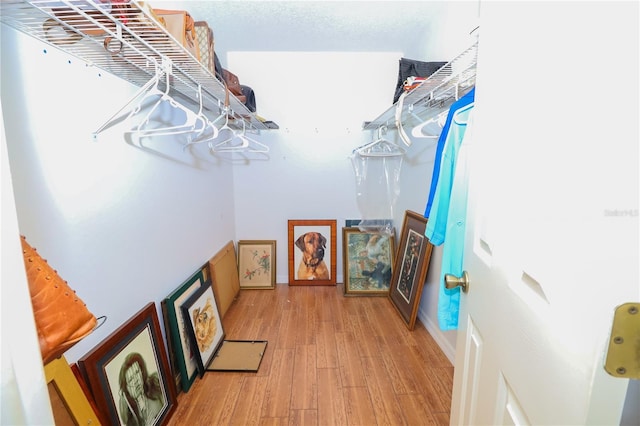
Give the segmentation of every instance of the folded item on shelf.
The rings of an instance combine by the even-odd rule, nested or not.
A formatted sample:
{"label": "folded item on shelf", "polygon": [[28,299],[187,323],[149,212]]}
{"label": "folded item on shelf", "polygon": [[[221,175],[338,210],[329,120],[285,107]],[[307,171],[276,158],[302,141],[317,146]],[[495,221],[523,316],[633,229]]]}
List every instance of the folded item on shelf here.
{"label": "folded item on shelf", "polygon": [[399,61],[399,70],[393,102],[395,104],[398,100],[400,96],[405,90],[404,85],[406,80],[410,77],[422,77],[427,78],[448,63],[446,62],[427,62],[405,58],[401,58]]}
{"label": "folded item on shelf", "polygon": [[200,49],[197,40],[195,22],[191,16],[187,11],[183,10],[157,9],[153,9],[154,14],[158,17],[164,20],[166,30],[190,53],[200,62]]}
{"label": "folded item on shelf", "polygon": [[214,39],[213,32],[206,21],[196,21],[195,26],[196,38],[199,45],[200,55],[200,62],[215,76],[214,53]]}

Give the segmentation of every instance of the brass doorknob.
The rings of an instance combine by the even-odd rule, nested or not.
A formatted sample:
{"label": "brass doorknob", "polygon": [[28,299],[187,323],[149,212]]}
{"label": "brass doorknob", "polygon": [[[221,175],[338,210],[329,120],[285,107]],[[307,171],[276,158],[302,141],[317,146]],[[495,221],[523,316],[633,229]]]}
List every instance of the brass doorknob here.
{"label": "brass doorknob", "polygon": [[467,293],[469,289],[468,273],[465,270],[462,277],[457,277],[451,274],[445,274],[445,287],[448,289],[453,289],[457,287],[461,287],[463,293]]}

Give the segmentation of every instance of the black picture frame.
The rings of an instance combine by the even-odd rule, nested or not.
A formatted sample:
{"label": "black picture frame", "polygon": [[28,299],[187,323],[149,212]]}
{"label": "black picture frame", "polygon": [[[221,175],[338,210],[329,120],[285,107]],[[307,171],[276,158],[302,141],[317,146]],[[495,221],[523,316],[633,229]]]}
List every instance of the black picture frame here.
{"label": "black picture frame", "polygon": [[195,353],[200,377],[202,378],[210,363],[224,339],[225,334],[220,313],[216,301],[214,292],[211,285],[203,286],[190,296],[181,307],[185,320],[190,341],[192,348]]}
{"label": "black picture frame", "polygon": [[165,331],[166,331],[171,363],[179,376],[179,381],[182,391],[186,393],[190,388],[198,374],[198,370],[197,361],[190,341],[184,316],[181,307],[186,300],[200,288],[204,285],[211,285],[205,281],[205,275],[202,271],[207,269],[208,265],[205,265],[193,274],[167,297],[162,302],[162,310],[165,321]]}

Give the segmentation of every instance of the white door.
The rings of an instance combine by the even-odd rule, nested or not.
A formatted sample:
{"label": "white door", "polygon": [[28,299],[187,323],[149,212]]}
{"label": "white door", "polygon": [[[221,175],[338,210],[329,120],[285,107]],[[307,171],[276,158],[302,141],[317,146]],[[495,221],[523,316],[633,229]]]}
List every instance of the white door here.
{"label": "white door", "polygon": [[461,298],[451,423],[468,425],[527,424],[535,425],[618,424],[628,380],[610,377],[603,371],[603,360],[614,308],[621,303],[640,300],[638,265],[638,157],[639,153],[638,64],[638,2],[481,2],[480,11],[479,57],[472,134],[468,147],[471,162],[465,264],[471,288]]}

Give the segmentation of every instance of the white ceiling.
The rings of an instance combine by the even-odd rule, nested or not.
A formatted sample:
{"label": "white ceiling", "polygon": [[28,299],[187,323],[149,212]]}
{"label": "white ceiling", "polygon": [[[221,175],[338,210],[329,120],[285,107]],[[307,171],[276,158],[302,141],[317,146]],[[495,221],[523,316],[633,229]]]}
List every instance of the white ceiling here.
{"label": "white ceiling", "polygon": [[[426,46],[441,39],[443,44],[451,44],[447,39],[447,33],[453,31],[458,35],[467,36],[475,22],[478,10],[478,0],[471,1],[269,1],[218,0],[210,1],[186,0],[182,1],[151,0],[152,7],[187,10],[195,20],[206,20],[214,31],[216,52],[223,59],[228,51],[357,51],[404,52],[406,57],[424,60],[447,60],[452,58],[426,58],[424,50]],[[455,46],[453,51],[458,51],[461,46]]]}

